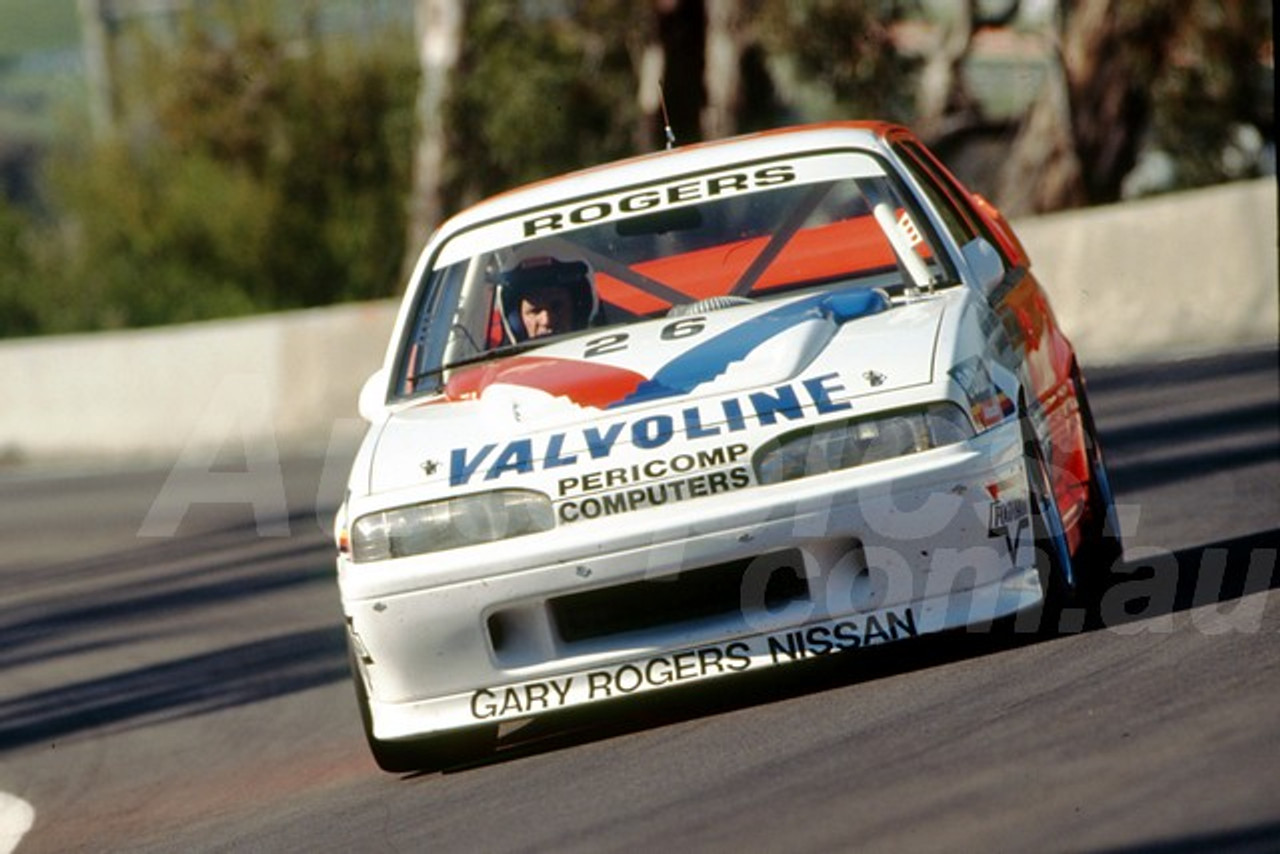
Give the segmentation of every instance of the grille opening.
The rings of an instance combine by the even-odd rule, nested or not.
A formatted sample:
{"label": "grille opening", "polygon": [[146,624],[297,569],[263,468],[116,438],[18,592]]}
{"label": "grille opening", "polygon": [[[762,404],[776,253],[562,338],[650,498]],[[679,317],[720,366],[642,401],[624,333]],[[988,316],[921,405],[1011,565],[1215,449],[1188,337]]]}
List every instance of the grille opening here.
{"label": "grille opening", "polygon": [[787,565],[777,567],[769,574],[764,593],[764,608],[771,613],[783,611],[791,602],[808,598],[808,584],[802,568]]}
{"label": "grille opening", "polygon": [[502,652],[507,644],[508,636],[506,621],[501,613],[491,615],[487,621],[488,630],[492,646],[496,652]]}
{"label": "grille opening", "polygon": [[776,554],[734,561],[689,571],[658,579],[644,580],[561,597],[548,601],[549,609],[556,629],[563,640],[569,643],[733,614],[762,607],[769,612],[780,611],[793,601],[808,599],[809,589],[801,555],[796,549]]}

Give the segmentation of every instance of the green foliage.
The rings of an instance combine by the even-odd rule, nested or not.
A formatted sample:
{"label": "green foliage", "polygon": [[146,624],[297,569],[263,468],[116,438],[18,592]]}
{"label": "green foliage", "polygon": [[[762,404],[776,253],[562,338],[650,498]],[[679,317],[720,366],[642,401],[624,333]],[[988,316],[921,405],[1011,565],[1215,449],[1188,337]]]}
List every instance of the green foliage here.
{"label": "green foliage", "polygon": [[[120,15],[113,32],[119,127],[109,140],[67,133],[81,144],[51,152],[39,220],[0,203],[0,336],[148,325],[390,296],[399,288],[419,73],[408,4],[390,0],[211,0],[178,5],[182,16]],[[640,60],[660,37],[663,4],[602,0],[467,0],[461,58],[441,121],[448,145],[440,182],[448,210],[517,185],[630,154],[653,144],[651,121],[637,105]],[[1274,75],[1258,74],[1271,36],[1271,2],[1193,0],[1174,13],[1158,0],[1116,4],[1122,46],[1154,84],[1137,129],[1175,161],[1179,187],[1240,175],[1223,156],[1245,125],[1272,132]],[[919,62],[896,51],[892,28],[933,4],[918,0],[741,0],[743,75],[737,126],[746,131],[806,119],[866,117],[911,123]],[[0,33],[53,46],[68,29],[73,0],[0,0]],[[669,64],[668,96],[675,90],[688,102],[680,139],[690,141],[703,94],[698,71],[681,74]],[[364,21],[373,8],[401,10],[380,29],[352,38],[331,27],[334,14]]]}
{"label": "green foliage", "polygon": [[27,217],[0,198],[0,259],[4,259],[0,266],[0,337],[36,334],[40,329],[35,267],[29,242],[33,229]]}
{"label": "green foliage", "polygon": [[758,25],[769,54],[791,60],[802,79],[816,85],[833,99],[836,114],[843,118],[873,118],[907,123],[912,117],[915,80],[919,62],[901,55],[891,43],[890,25],[916,4],[887,0],[792,0],[764,3]]}
{"label": "green foliage", "polygon": [[[36,325],[44,332],[152,325],[384,297],[396,292],[405,230],[403,189],[408,185],[416,70],[411,48],[387,35],[374,50],[344,49],[330,41],[285,39],[268,14],[204,20],[191,15],[176,42],[140,39],[125,64],[123,125],[114,138],[52,155],[48,193],[60,225],[44,227],[39,243],[49,247],[26,265],[44,283]],[[15,312],[2,334],[34,332],[29,315]],[[0,301],[14,288],[6,283]]]}
{"label": "green foliage", "polygon": [[1172,155],[1179,187],[1201,186],[1255,174],[1256,161],[1234,166],[1228,153],[1237,142],[1237,136],[1245,126],[1264,127],[1273,126],[1274,71],[1268,71],[1259,60],[1271,41],[1273,11],[1270,2],[1221,3],[1216,0],[1192,0],[1166,53],[1167,58],[1153,88],[1152,144]]}
{"label": "green foliage", "polygon": [[50,295],[59,309],[45,321],[50,331],[141,326],[247,313],[272,307],[255,296],[266,287],[259,267],[266,245],[266,231],[276,206],[271,190],[240,171],[201,155],[180,155],[159,147],[140,157],[123,144],[97,147],[84,164],[59,163],[53,176],[57,197],[74,216],[75,228],[59,233],[64,263]]}
{"label": "green foliage", "polygon": [[468,17],[460,72],[446,113],[453,160],[445,179],[445,196],[454,207],[510,187],[631,153],[631,134],[637,119],[635,76],[624,46],[633,22],[634,4],[619,2],[584,6],[580,17],[541,13],[538,4],[512,3],[501,0],[478,0],[467,5]]}

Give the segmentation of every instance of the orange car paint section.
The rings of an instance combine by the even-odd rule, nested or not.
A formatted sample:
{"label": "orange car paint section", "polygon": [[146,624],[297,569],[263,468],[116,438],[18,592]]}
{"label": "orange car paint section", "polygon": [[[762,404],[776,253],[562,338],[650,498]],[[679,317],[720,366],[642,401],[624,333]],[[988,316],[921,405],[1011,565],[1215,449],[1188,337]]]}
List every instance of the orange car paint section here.
{"label": "orange car paint section", "polygon": [[496,383],[524,386],[543,390],[552,395],[570,398],[580,405],[602,408],[630,394],[646,379],[643,375],[610,366],[581,361],[525,355],[517,355],[505,361],[488,363],[462,369],[451,376],[445,387],[445,397],[452,401],[478,398],[489,385]]}
{"label": "orange car paint section", "polygon": [[[803,230],[794,235],[753,284],[751,291],[757,293],[787,286],[893,269],[896,256],[872,217],[857,217]],[[687,295],[691,301],[726,293],[741,280],[769,245],[769,237],[756,237],[729,244],[699,250],[636,265],[634,272]],[[597,286],[601,300],[635,314],[652,314],[670,308],[667,303],[608,274],[598,273]]]}
{"label": "orange car paint section", "polygon": [[1071,376],[1074,354],[1069,342],[1057,324],[1044,292],[1029,271],[1005,296],[1002,309],[1008,330],[1021,341],[1028,379],[1043,412],[1048,442],[1045,451],[1059,509],[1067,530],[1068,544],[1073,551],[1078,547],[1081,536],[1079,526],[1087,501],[1090,476],[1074,386]]}

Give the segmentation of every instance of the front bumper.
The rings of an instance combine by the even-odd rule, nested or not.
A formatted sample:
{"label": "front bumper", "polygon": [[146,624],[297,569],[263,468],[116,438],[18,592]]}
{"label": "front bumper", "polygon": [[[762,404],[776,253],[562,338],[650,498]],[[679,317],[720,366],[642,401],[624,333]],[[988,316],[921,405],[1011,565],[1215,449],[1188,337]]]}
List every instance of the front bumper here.
{"label": "front bumper", "polygon": [[675,511],[649,510],[573,525],[512,541],[373,564],[338,563],[344,607],[377,738],[387,740],[500,721],[767,667],[997,619],[1041,601],[1018,427],[1012,423],[960,444],[868,466],[676,505]]}

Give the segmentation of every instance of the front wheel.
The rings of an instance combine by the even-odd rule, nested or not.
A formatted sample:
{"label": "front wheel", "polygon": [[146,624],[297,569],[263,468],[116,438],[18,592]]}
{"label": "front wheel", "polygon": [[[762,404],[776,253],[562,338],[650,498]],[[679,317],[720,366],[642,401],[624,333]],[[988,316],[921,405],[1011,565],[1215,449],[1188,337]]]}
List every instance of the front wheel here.
{"label": "front wheel", "polygon": [[1079,580],[1094,593],[1105,593],[1106,581],[1123,558],[1123,549],[1113,490],[1104,461],[1095,423],[1078,366],[1073,372],[1078,408],[1086,446],[1088,471],[1090,478],[1087,509],[1083,522],[1081,542],[1075,558],[1083,577]]}
{"label": "front wheel", "polygon": [[392,741],[378,739],[374,734],[367,690],[355,659],[355,652],[348,646],[348,657],[363,729],[369,749],[380,770],[392,773],[407,773],[421,771],[438,771],[479,758],[493,749],[495,731],[490,727],[482,727],[422,738]]}

